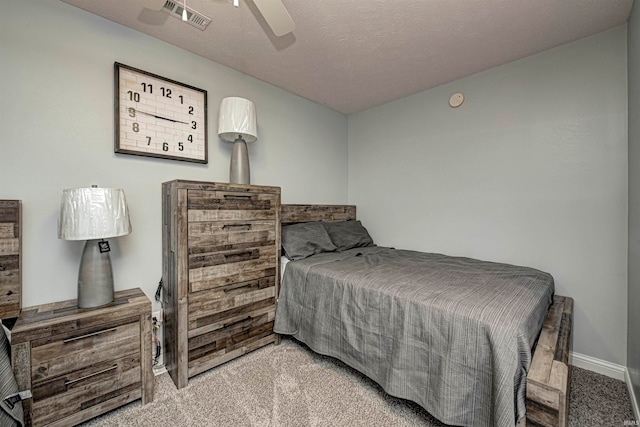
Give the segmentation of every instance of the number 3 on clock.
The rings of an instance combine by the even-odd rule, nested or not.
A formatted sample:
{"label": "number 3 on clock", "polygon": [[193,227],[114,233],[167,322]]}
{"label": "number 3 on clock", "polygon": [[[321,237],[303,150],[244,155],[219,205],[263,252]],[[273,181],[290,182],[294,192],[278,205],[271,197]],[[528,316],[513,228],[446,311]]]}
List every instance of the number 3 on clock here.
{"label": "number 3 on clock", "polygon": [[207,91],[197,88],[116,62],[114,66],[115,84],[115,152],[129,154],[202,163],[208,163],[207,124]]}

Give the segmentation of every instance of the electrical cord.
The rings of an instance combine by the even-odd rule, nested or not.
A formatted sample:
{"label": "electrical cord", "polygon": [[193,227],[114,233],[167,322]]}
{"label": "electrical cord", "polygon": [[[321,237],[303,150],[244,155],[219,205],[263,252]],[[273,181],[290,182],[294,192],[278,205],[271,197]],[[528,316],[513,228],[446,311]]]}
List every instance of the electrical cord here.
{"label": "electrical cord", "polygon": [[160,327],[161,321],[155,317],[153,317],[152,322],[152,339],[155,346],[155,355],[153,361],[153,366],[156,366],[158,364],[161,353],[161,345],[159,340],[157,337],[157,332]]}

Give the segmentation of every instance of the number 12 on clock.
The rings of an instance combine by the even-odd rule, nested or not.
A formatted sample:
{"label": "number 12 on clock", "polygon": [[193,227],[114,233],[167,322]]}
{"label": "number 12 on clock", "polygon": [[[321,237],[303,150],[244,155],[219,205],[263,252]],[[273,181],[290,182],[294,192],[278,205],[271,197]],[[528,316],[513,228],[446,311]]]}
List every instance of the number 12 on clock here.
{"label": "number 12 on clock", "polygon": [[202,163],[208,163],[207,124],[207,91],[122,64],[115,62],[114,66],[115,84],[115,153],[121,153]]}

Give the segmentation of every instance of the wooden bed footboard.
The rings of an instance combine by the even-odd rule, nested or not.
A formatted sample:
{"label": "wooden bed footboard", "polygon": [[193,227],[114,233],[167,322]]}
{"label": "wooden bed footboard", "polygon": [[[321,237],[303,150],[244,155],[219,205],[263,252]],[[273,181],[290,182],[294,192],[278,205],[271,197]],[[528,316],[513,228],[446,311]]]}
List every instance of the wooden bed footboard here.
{"label": "wooden bed footboard", "polygon": [[563,427],[567,425],[568,417],[568,407],[570,388],[570,370],[568,362],[570,348],[573,312],[573,298],[556,295],[543,325],[534,354],[531,366],[527,377],[526,400],[526,426],[558,426]]}
{"label": "wooden bed footboard", "polygon": [[[526,426],[566,427],[568,418],[568,403],[570,388],[570,371],[568,361],[571,342],[571,336],[573,313],[573,298],[561,296],[556,295],[545,320],[534,352],[531,366],[527,378],[526,403]],[[356,207],[352,205],[303,205],[281,204],[281,224],[287,224],[316,221],[339,221],[356,219]]]}

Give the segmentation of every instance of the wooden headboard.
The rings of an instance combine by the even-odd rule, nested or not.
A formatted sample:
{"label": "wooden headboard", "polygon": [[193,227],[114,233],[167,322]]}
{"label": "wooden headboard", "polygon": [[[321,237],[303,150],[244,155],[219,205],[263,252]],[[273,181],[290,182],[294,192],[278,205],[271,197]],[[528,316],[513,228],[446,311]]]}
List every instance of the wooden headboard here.
{"label": "wooden headboard", "polygon": [[356,219],[356,205],[314,205],[292,204],[281,204],[281,224],[288,224],[306,222],[320,221],[335,222]]}

